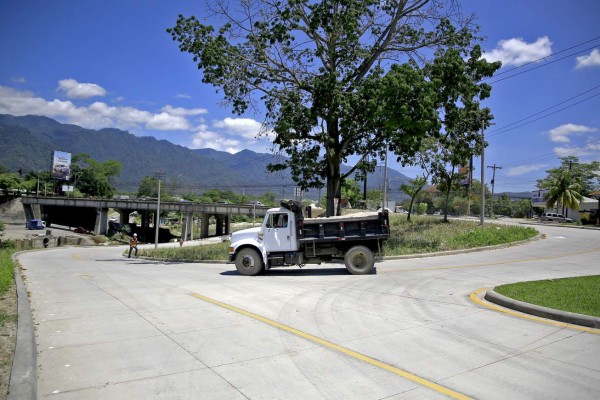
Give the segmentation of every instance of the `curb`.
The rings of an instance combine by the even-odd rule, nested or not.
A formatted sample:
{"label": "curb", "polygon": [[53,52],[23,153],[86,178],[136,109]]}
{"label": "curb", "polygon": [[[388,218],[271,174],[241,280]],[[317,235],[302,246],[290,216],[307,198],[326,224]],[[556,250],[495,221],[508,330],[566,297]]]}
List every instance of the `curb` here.
{"label": "curb", "polygon": [[33,400],[37,398],[37,347],[34,332],[32,316],[27,291],[23,283],[20,268],[15,258],[18,253],[12,255],[15,262],[14,274],[17,292],[17,305],[18,311],[17,334],[15,352],[11,372],[9,384],[8,400],[16,400],[29,399]]}
{"label": "curb", "polygon": [[598,329],[600,328],[600,318],[553,309],[524,302],[504,296],[492,290],[487,290],[484,299],[501,306],[540,317],[577,325]]}

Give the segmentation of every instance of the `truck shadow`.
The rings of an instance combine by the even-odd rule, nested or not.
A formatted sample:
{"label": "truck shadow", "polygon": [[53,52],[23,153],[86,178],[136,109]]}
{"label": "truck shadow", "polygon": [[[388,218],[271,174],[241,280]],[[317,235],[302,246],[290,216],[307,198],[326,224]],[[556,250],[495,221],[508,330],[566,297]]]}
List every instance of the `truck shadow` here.
{"label": "truck shadow", "polygon": [[[302,269],[295,268],[291,269],[272,269],[256,276],[266,277],[305,276],[321,276],[344,275],[353,276],[344,268],[308,268]],[[219,275],[226,276],[243,276],[236,270],[222,271]],[[369,275],[373,275],[378,274],[375,267]]]}

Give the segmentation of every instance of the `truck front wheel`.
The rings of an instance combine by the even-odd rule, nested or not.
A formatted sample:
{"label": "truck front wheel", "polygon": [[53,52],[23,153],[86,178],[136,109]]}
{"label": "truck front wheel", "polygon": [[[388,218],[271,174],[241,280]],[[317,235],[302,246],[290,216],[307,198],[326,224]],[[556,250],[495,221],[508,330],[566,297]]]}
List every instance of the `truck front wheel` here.
{"label": "truck front wheel", "polygon": [[235,260],[235,264],[238,271],[241,275],[251,276],[259,274],[263,269],[263,261],[261,256],[256,250],[249,248],[245,248],[240,250],[236,256]]}
{"label": "truck front wheel", "polygon": [[374,257],[372,251],[368,248],[364,246],[354,246],[347,251],[344,258],[345,265],[347,270],[352,274],[368,274],[372,269],[374,265]]}

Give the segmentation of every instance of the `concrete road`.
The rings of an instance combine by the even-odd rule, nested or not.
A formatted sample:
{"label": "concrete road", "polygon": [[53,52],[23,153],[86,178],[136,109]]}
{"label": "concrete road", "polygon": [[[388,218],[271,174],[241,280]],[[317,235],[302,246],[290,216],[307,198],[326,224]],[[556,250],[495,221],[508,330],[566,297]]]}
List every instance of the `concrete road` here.
{"label": "concrete road", "polygon": [[232,265],[155,262],[121,257],[124,248],[68,248],[25,253],[19,256],[31,298],[38,350],[38,398],[57,399],[425,399],[449,398],[508,399],[600,399],[600,331],[553,324],[546,320],[533,320],[489,309],[470,300],[469,295],[477,289],[518,281],[600,274],[600,232],[553,226],[538,226],[547,238],[517,247],[459,255],[384,261],[378,264],[376,275],[349,276],[340,264],[325,268],[277,269],[257,278],[240,276]]}

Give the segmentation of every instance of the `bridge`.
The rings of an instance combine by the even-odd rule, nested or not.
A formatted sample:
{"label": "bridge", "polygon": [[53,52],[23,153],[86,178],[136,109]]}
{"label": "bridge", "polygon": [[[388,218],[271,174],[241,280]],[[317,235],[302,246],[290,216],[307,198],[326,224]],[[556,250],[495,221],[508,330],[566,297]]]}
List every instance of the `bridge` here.
{"label": "bridge", "polygon": [[[96,234],[107,234],[109,225],[109,208],[119,213],[119,224],[129,223],[129,215],[133,212],[139,212],[142,222],[141,231],[147,239],[152,237],[150,223],[155,223],[158,204],[157,200],[131,199],[99,199],[37,196],[22,196],[22,202],[27,220],[36,219],[46,219],[47,223],[52,223],[69,226],[82,226],[92,230]],[[200,238],[209,237],[209,219],[214,216],[216,222],[216,236],[226,235],[230,233],[230,215],[247,215],[259,217],[264,216],[269,207],[265,207],[250,205],[237,205],[214,203],[177,202],[164,202],[160,201],[160,212],[178,211],[182,216],[182,235],[185,240],[193,240],[193,228],[194,216],[198,216],[200,220]]]}

